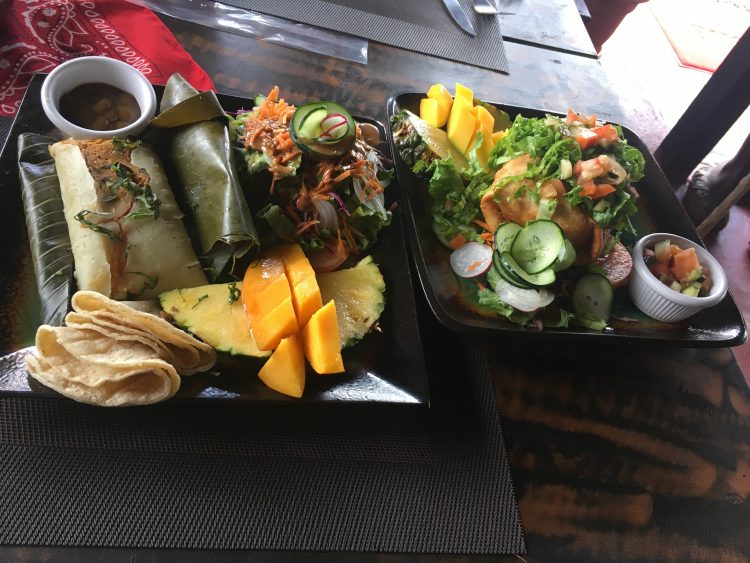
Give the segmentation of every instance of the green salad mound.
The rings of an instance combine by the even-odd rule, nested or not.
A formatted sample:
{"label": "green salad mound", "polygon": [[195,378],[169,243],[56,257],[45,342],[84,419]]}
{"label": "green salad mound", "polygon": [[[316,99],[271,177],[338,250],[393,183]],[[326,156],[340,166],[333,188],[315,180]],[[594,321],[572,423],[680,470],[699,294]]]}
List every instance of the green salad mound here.
{"label": "green salad mound", "polygon": [[[550,115],[540,118],[518,115],[491,151],[485,167],[476,154],[482,143],[481,134],[477,134],[464,166],[458,166],[452,157],[440,158],[408,125],[409,113],[402,112],[393,117],[391,122],[395,144],[402,158],[417,175],[425,179],[432,201],[433,230],[441,242],[454,249],[464,242],[489,242],[495,227],[489,227],[481,208],[483,197],[492,189],[496,202],[503,187],[513,186],[512,198],[522,198],[539,206],[537,220],[555,220],[554,213],[559,201],[540,198],[540,190],[552,181],[565,189],[558,192],[558,198],[594,221],[603,234],[602,257],[621,241],[627,246],[634,241],[635,231],[631,219],[636,212],[637,191],[631,185],[643,178],[645,162],[641,152],[627,143],[620,127],[596,121],[595,117],[585,118],[570,111],[567,118]],[[571,306],[569,297],[576,280],[588,273],[597,273],[600,268],[595,262],[583,265],[580,260],[569,270],[558,272],[556,284],[542,289],[556,293],[554,304],[535,311],[524,311],[507,304],[495,290],[498,273],[493,266],[479,284],[473,280],[460,279],[462,286],[475,302],[520,325],[537,324],[541,321],[546,326],[566,326],[575,316],[565,308]],[[517,167],[500,171],[503,166],[521,156],[529,160],[526,169],[519,173]],[[580,324],[601,330],[601,319],[590,323],[579,318]]]}

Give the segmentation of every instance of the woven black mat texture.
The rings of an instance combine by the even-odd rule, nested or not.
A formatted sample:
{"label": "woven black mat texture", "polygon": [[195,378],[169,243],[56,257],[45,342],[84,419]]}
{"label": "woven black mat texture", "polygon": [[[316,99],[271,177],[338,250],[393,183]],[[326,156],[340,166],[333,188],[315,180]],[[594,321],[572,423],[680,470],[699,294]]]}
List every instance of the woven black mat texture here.
{"label": "woven black mat texture", "polygon": [[499,16],[479,15],[474,12],[472,0],[459,0],[476,32],[475,38],[457,26],[440,0],[327,0],[221,0],[224,4],[272,15],[360,37],[398,47],[506,73],[508,72],[508,63],[503,43]]}
{"label": "woven black mat texture", "polygon": [[350,551],[495,554],[521,553],[525,550],[486,359],[477,345],[465,342],[465,357],[459,340],[432,356],[436,375],[431,408],[362,405],[246,407],[204,405],[172,402],[145,408],[106,410],[59,399],[0,398],[0,471],[4,477],[0,495],[0,544],[75,546]]}

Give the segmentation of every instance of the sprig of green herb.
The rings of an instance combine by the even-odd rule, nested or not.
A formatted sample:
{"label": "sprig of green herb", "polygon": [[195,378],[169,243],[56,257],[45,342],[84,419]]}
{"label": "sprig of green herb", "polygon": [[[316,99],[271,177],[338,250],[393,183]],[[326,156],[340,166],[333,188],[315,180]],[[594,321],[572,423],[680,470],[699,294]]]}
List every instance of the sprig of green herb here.
{"label": "sprig of green herb", "polygon": [[132,140],[115,137],[112,139],[112,143],[115,148],[120,151],[132,150],[136,148],[142,144],[142,140]]}
{"label": "sprig of green herb", "polygon": [[209,295],[207,294],[205,294],[198,298],[197,302],[193,305],[192,309],[195,309],[200,303],[206,299],[208,299]]}
{"label": "sprig of green herb", "polygon": [[85,209],[75,215],[73,218],[84,226],[117,242],[121,241],[120,237],[116,233],[109,229],[87,219],[85,217],[91,214],[97,215],[95,212]]}
{"label": "sprig of green herb", "polygon": [[241,290],[237,286],[237,281],[232,281],[229,285],[229,298],[228,300],[230,305],[234,304],[238,300],[240,299],[241,295]]}

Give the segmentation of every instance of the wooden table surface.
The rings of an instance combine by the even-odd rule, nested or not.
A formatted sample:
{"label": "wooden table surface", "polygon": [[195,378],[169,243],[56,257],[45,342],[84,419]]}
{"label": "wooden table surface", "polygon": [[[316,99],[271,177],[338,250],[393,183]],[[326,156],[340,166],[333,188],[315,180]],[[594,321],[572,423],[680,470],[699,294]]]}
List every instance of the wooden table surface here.
{"label": "wooden table surface", "polygon": [[[750,505],[750,392],[730,350],[581,347],[496,341],[486,343],[529,554],[504,558],[351,554],[346,560],[370,561],[746,561],[750,555]],[[513,43],[506,44],[512,72],[504,75],[371,43],[366,67],[218,31],[164,17],[180,42],[214,79],[218,91],[249,96],[280,84],[284,97],[295,103],[310,99],[335,99],[355,113],[385,121],[386,99],[397,91],[422,91],[435,82],[473,85],[478,98],[563,111],[569,104],[595,111],[602,117],[627,124],[648,141],[650,132],[639,127],[638,116],[651,111],[646,104],[633,107],[630,93],[612,90],[597,60]],[[239,558],[238,553],[0,547],[1,560],[170,561],[227,561]],[[252,561],[340,561],[341,554],[267,553],[252,552],[242,556]]]}

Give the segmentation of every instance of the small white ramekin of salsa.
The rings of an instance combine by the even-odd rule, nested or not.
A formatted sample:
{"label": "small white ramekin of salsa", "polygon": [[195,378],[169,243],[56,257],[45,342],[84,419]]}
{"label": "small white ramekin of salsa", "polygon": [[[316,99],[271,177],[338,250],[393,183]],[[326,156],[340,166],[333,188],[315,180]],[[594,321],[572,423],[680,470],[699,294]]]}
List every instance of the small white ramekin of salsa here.
{"label": "small white ramekin of salsa", "polygon": [[707,308],[717,304],[723,299],[727,291],[727,281],[725,273],[721,266],[706,249],[691,240],[670,233],[655,233],[641,238],[633,249],[633,271],[629,284],[629,290],[633,303],[645,314],[657,320],[665,322],[679,322]]}

